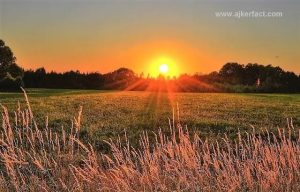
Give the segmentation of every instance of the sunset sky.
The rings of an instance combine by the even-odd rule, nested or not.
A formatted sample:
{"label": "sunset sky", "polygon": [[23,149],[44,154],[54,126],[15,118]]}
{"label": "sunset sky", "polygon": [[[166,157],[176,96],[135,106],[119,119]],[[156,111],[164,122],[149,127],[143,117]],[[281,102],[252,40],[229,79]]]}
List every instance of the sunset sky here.
{"label": "sunset sky", "polygon": [[[168,63],[174,74],[199,72],[206,73],[217,70],[227,62],[271,64],[300,73],[300,0],[255,0],[251,1],[241,0],[98,0],[0,0],[0,36],[13,50],[17,58],[17,63],[26,69],[44,67],[48,70],[64,71],[77,69],[86,72],[96,71],[104,73],[114,70],[120,67],[128,67],[139,73],[154,73],[160,63]],[[220,11],[280,11],[284,13],[282,18],[219,18],[215,16],[215,12]]]}

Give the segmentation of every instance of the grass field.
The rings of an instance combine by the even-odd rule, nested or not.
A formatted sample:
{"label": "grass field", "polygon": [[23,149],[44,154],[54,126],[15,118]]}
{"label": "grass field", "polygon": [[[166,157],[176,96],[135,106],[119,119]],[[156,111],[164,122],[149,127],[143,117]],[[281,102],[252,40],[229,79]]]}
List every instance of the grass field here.
{"label": "grass field", "polygon": [[[224,134],[235,135],[238,130],[252,130],[252,126],[259,128],[275,129],[278,127],[285,127],[287,123],[287,118],[293,118],[294,126],[297,128],[300,124],[300,95],[296,94],[292,95],[276,94],[241,94],[197,93],[175,93],[171,94],[165,93],[143,92],[122,92],[79,90],[60,90],[38,89],[27,90],[34,114],[38,118],[40,122],[44,122],[46,116],[48,116],[50,124],[57,127],[70,125],[71,120],[78,112],[81,105],[83,108],[83,115],[82,128],[84,135],[96,141],[115,137],[126,130],[130,138],[136,139],[144,130],[155,131],[159,128],[168,129],[169,119],[172,119],[173,109],[177,117],[177,107],[178,105],[181,124],[189,126],[190,131],[194,131],[205,137],[214,137],[219,134]],[[17,101],[24,105],[24,98],[22,93],[0,93],[0,103],[8,107],[9,111],[15,110]]]}
{"label": "grass field", "polygon": [[[24,95],[17,93],[0,93],[0,102],[9,108],[2,107],[0,137],[0,191],[210,191],[300,191],[300,131],[299,133],[300,95],[236,94],[157,93],[145,92],[119,92],[33,89],[28,91],[31,105],[25,106]],[[173,119],[173,112],[180,117],[175,126],[168,126],[168,119]],[[258,129],[268,129],[261,132],[252,132],[251,124]],[[83,119],[77,116],[81,105],[83,109]],[[23,110],[19,109],[13,114],[19,100]],[[144,130],[153,131],[157,136],[145,134]],[[45,124],[45,116],[49,116],[50,127]],[[293,124],[287,123],[286,118],[294,118]],[[57,129],[64,126],[60,131],[52,130],[53,126]],[[124,129],[131,142],[127,142]],[[190,132],[196,132],[192,138]],[[120,133],[120,139],[115,139]],[[86,141],[92,141],[90,146]],[[75,126],[70,126],[72,121]],[[282,129],[275,130],[278,126]]]}

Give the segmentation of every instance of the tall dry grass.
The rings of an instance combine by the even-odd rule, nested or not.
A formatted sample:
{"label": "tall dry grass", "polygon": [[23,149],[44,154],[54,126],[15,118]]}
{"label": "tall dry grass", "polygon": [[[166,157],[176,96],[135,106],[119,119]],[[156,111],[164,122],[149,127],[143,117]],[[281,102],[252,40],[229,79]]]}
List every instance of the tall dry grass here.
{"label": "tall dry grass", "polygon": [[107,142],[111,150],[111,154],[96,153],[91,145],[85,145],[78,137],[82,109],[80,109],[78,117],[73,119],[72,124],[69,129],[62,128],[56,131],[49,127],[47,118],[44,125],[37,125],[26,94],[27,109],[22,110],[20,104],[12,119],[7,109],[2,105],[2,126],[0,130],[0,191],[300,191],[300,134],[296,132],[291,121],[286,129],[278,129],[278,133],[274,134],[267,131],[263,134],[252,133],[238,134],[238,139],[234,141],[229,140],[225,135],[222,141],[215,141],[203,140],[197,135],[191,136],[187,129],[174,121],[170,122],[170,137],[159,131],[155,136],[155,142],[150,144],[148,134],[144,133],[140,139],[140,149],[133,148],[128,141],[122,143],[120,138],[117,142],[113,141]]}

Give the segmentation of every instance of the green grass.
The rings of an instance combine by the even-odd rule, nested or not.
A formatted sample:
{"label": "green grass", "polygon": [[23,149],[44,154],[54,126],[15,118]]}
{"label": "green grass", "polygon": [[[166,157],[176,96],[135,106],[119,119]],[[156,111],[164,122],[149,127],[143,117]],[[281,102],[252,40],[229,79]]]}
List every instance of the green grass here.
{"label": "green grass", "polygon": [[[44,122],[45,116],[49,117],[50,125],[58,127],[62,125],[69,126],[73,117],[77,115],[80,106],[83,106],[83,129],[82,134],[96,141],[113,137],[123,133],[125,129],[130,138],[137,139],[138,135],[144,130],[155,131],[160,127],[164,129],[168,129],[168,118],[172,119],[172,111],[177,108],[178,103],[181,124],[188,126],[190,131],[194,131],[203,136],[214,137],[218,135],[226,133],[234,135],[238,130],[252,130],[252,126],[259,128],[275,129],[278,127],[286,127],[287,118],[293,118],[295,127],[298,128],[300,124],[300,94],[249,94],[203,93],[175,93],[171,95],[164,93],[140,92],[117,92],[81,90],[60,90],[38,89],[29,89],[28,94],[34,114],[38,118],[40,122]],[[0,103],[8,107],[9,111],[13,111],[17,108],[16,104],[18,100],[24,105],[24,99],[22,93],[0,93]]]}

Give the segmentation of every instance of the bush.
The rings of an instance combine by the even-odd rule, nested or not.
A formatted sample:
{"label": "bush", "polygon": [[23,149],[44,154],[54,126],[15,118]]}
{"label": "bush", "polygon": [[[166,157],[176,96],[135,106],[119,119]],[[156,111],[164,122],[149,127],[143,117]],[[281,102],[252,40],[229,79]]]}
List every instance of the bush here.
{"label": "bush", "polygon": [[13,78],[8,72],[7,74],[4,78],[0,80],[0,90],[3,91],[17,91],[21,89],[19,88],[23,86],[23,84],[22,77],[18,76],[19,77]]}

